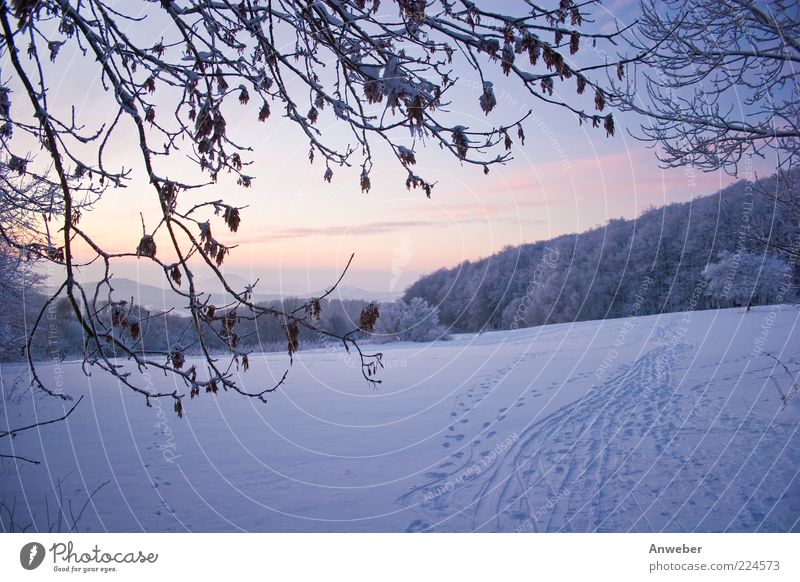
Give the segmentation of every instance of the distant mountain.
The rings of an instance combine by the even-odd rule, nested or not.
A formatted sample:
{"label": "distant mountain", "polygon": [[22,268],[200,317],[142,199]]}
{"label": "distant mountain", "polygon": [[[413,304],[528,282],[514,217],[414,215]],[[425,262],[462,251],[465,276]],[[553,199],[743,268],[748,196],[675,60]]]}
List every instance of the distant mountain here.
{"label": "distant mountain", "polygon": [[[318,297],[327,292],[328,288],[307,291],[297,286],[275,287],[267,286],[263,280],[258,283],[256,289],[258,300],[275,300],[283,298],[303,298]],[[371,291],[361,288],[344,284],[340,284],[331,296],[332,299],[354,299],[372,301],[393,301],[401,296],[403,292],[389,292]],[[207,292],[222,294],[223,287],[217,278],[205,278],[198,281],[198,286]],[[228,284],[235,290],[242,290],[252,282],[237,274],[225,273]]]}
{"label": "distant mountain", "polygon": [[[381,302],[390,302],[399,298],[404,294],[401,292],[381,292],[369,291],[358,287],[341,285],[334,290],[330,297],[333,299],[345,299],[363,300]],[[311,296],[319,296],[326,292],[326,290],[319,290]]]}
{"label": "distant mountain", "polygon": [[[117,300],[132,297],[136,304],[155,310],[166,310],[171,308],[180,313],[186,308],[187,302],[184,298],[174,293],[167,284],[163,287],[142,283],[124,277],[112,277],[111,282],[114,293],[113,297]],[[331,294],[330,299],[375,301],[380,302],[395,301],[402,293],[373,292],[356,287],[341,285]],[[229,300],[222,291],[222,286],[217,282],[212,285],[210,280],[198,282],[198,288],[211,293],[211,303],[224,304]],[[262,303],[286,299],[297,298],[301,294],[287,293],[283,295],[276,293],[256,293],[254,297],[256,303]],[[226,276],[233,290],[242,290],[248,284],[244,278],[234,275]],[[326,290],[319,290],[315,292],[303,295],[303,297],[320,297]]]}
{"label": "distant mountain", "polygon": [[[186,307],[187,303],[185,299],[175,294],[167,285],[163,288],[120,277],[112,277],[111,284],[114,300],[133,299],[134,304],[155,310],[166,310],[171,308],[180,311]],[[92,289],[96,283],[90,283],[89,285]]]}
{"label": "distant mountain", "polygon": [[[578,234],[565,235],[545,241],[508,248],[485,259],[465,262],[451,269],[442,269],[419,279],[406,290],[405,300],[420,297],[439,307],[441,322],[451,326],[454,331],[475,331],[527,327],[547,323],[620,317],[736,305],[736,301],[710,297],[701,274],[707,265],[718,260],[722,250],[734,253],[729,275],[732,285],[745,276],[735,256],[742,252],[765,253],[764,245],[757,243],[746,227],[788,248],[798,235],[800,228],[785,212],[785,208],[760,192],[776,188],[774,178],[755,185],[739,182],[715,194],[648,210],[636,219],[612,219],[604,226]],[[800,262],[795,262],[792,278],[795,292],[800,282]],[[754,297],[754,302],[770,300],[762,295]],[[782,293],[783,301],[791,298]]]}

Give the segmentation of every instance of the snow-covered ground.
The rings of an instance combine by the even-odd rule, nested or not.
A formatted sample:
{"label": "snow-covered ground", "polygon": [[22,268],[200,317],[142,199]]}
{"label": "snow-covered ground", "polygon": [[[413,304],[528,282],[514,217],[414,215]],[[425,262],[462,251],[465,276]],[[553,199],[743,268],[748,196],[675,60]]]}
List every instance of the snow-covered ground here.
{"label": "snow-covered ground", "polygon": [[[187,401],[185,418],[177,419],[169,403],[147,409],[142,398],[98,373],[85,379],[78,364],[43,367],[40,374],[52,383],[61,373],[68,393],[88,395],[68,421],[2,441],[0,450],[43,460],[40,466],[5,464],[0,479],[0,501],[16,505],[15,521],[46,528],[46,497],[52,521],[57,481],[76,512],[90,490],[108,478],[112,482],[97,494],[80,523],[80,530],[156,531],[800,531],[800,390],[784,409],[773,379],[786,392],[792,381],[767,353],[775,354],[794,371],[800,369],[800,309],[788,306],[697,312],[560,325],[463,337],[430,345],[408,344],[383,346],[386,366],[378,390],[366,385],[355,366],[338,348],[299,353],[286,384],[264,404],[229,393]],[[9,405],[0,425],[18,426],[60,414],[62,404],[48,397]],[[284,355],[255,356],[241,381],[252,389],[283,373]],[[3,366],[4,390],[9,391],[19,366]],[[157,389],[173,380],[154,375]]]}

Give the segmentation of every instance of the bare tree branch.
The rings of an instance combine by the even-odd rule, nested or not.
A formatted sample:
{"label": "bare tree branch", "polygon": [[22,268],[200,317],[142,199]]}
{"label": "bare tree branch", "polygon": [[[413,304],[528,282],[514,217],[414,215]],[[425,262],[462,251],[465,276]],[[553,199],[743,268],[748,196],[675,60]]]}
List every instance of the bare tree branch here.
{"label": "bare tree branch", "polygon": [[778,167],[794,165],[800,152],[800,91],[798,81],[800,57],[800,2],[793,0],[762,1],[758,0],[642,0],[640,24],[627,36],[630,43],[641,55],[634,74],[615,86],[610,97],[611,104],[646,116],[639,138],[654,144],[660,161],[667,167],[690,165],[706,170],[724,169],[735,176],[744,156],[763,157],[771,153],[778,154]]}
{"label": "bare tree branch", "polygon": [[[360,190],[370,192],[374,144],[379,144],[403,167],[405,186],[431,195],[435,184],[414,171],[425,144],[437,146],[461,163],[488,168],[511,160],[514,133],[524,141],[523,123],[531,112],[477,127],[466,127],[461,109],[462,69],[479,81],[472,106],[493,117],[499,112],[492,82],[508,76],[539,106],[561,108],[613,136],[614,118],[606,109],[607,92],[594,76],[609,68],[621,76],[631,58],[580,63],[575,56],[586,42],[614,44],[624,31],[592,30],[586,3],[562,0],[545,3],[520,0],[518,14],[506,14],[466,0],[342,0],[296,1],[167,0],[122,5],[104,0],[0,0],[0,51],[8,64],[0,78],[0,170],[0,185],[30,219],[23,230],[0,227],[3,240],[20,255],[54,265],[63,277],[34,323],[27,349],[33,385],[56,396],[36,374],[31,340],[46,310],[65,298],[82,331],[84,371],[97,366],[146,399],[171,398],[177,415],[183,415],[185,394],[181,389],[156,391],[133,376],[154,369],[176,378],[191,397],[223,389],[261,400],[284,383],[287,373],[267,389],[247,390],[234,381],[234,367],[248,369],[248,352],[242,348],[242,321],[272,320],[284,331],[290,367],[303,328],[359,354],[363,378],[375,386],[383,354],[364,351],[357,342],[372,331],[379,309],[367,305],[356,329],[337,334],[320,324],[321,302],[339,286],[353,261],[352,255],[336,283],[323,294],[289,310],[256,303],[253,283],[242,290],[231,287],[221,268],[236,247],[217,235],[218,228],[236,234],[245,209],[212,195],[199,199],[226,173],[244,189],[252,186],[250,147],[236,139],[230,121],[245,116],[266,124],[272,115],[283,115],[309,144],[309,161],[321,160],[323,181],[331,182],[338,167],[360,167]],[[134,258],[157,265],[169,290],[184,302],[188,317],[180,339],[156,350],[145,340],[149,324],[168,312],[151,313],[114,293],[114,266]],[[145,179],[159,208],[155,215],[141,215],[141,237],[136,248],[111,253],[80,220],[100,204],[110,188],[123,188],[137,177]],[[70,57],[95,74],[102,88],[88,95],[93,107],[108,107],[110,123],[99,124],[71,103],[57,101],[47,90],[60,80],[57,62]],[[134,134],[138,155],[115,168],[115,137]],[[223,305],[214,305],[198,274],[207,273],[226,290]],[[196,167],[180,180],[170,177],[170,159],[187,156]],[[104,276],[92,285],[81,279],[80,266],[100,265]],[[575,100],[559,97],[554,88],[572,78]],[[322,133],[320,121],[326,117],[347,131]],[[185,367],[188,346],[201,355],[201,362]],[[155,41],[141,31],[162,30],[164,36]],[[36,143],[45,156],[21,152]],[[29,183],[39,184],[32,204]]]}

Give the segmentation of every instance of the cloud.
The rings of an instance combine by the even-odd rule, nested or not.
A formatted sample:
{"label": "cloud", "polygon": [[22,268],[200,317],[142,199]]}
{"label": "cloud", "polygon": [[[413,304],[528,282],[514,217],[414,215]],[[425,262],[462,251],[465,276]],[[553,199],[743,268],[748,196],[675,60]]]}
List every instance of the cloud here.
{"label": "cloud", "polygon": [[518,217],[508,215],[514,208],[508,208],[498,205],[485,205],[477,202],[472,204],[468,203],[443,204],[434,208],[428,207],[408,209],[409,218],[402,220],[379,220],[362,223],[331,225],[322,225],[314,227],[295,227],[272,230],[255,236],[249,241],[266,243],[313,237],[371,236],[394,232],[435,227],[439,229],[457,225],[483,223],[499,221],[518,221]]}
{"label": "cloud", "polygon": [[394,221],[378,221],[358,224],[338,225],[314,227],[296,227],[276,230],[256,236],[252,240],[256,242],[273,242],[301,238],[331,236],[361,236],[374,235],[416,228],[422,228],[434,226],[441,226],[441,220],[398,220]]}

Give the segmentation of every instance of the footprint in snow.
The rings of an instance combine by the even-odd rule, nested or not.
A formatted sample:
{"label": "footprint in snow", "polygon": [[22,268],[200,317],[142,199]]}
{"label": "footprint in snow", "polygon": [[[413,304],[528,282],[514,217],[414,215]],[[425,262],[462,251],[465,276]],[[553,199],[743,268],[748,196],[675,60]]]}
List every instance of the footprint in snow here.
{"label": "footprint in snow", "polygon": [[432,479],[444,479],[448,477],[448,474],[445,472],[436,472],[432,471],[425,474],[425,477]]}
{"label": "footprint in snow", "polygon": [[522,521],[528,520],[530,516],[526,513],[522,512],[515,512],[510,515],[510,517],[515,520]]}

